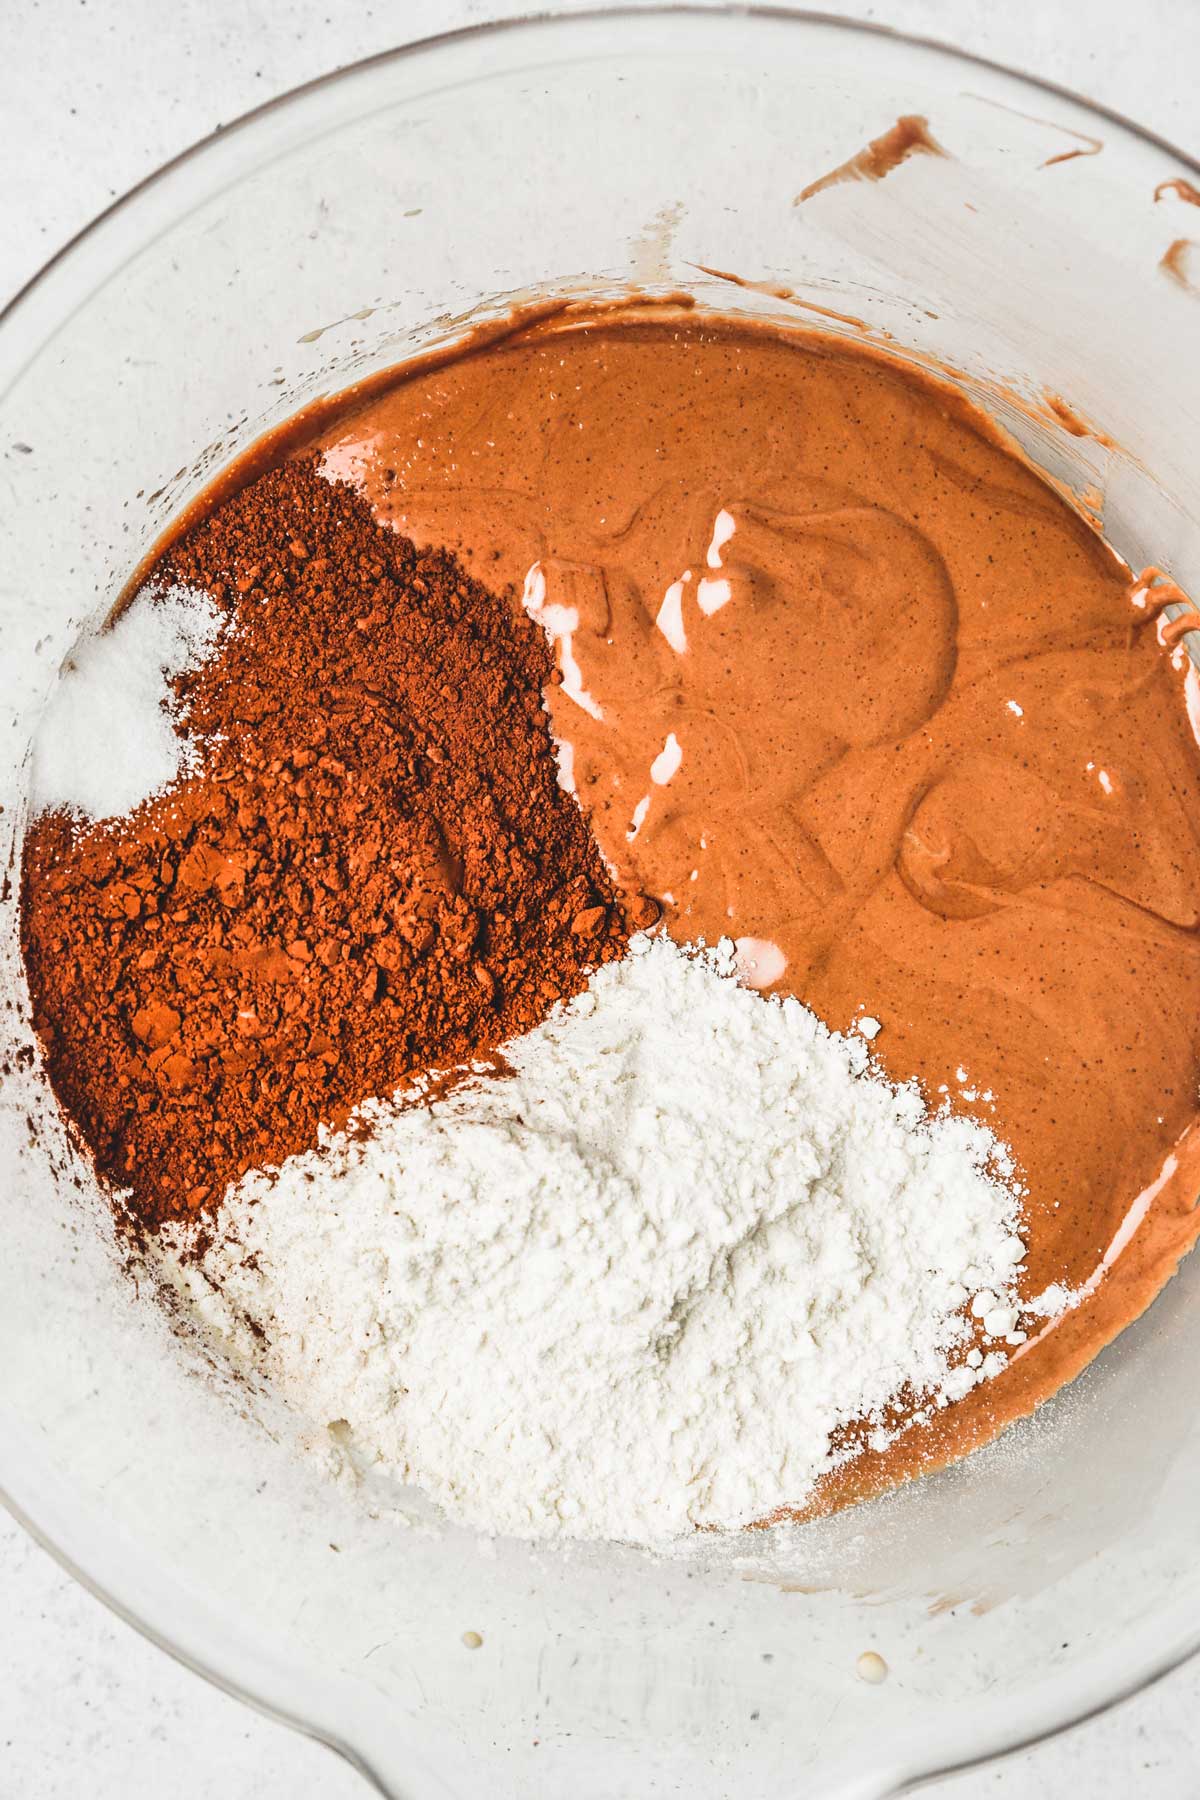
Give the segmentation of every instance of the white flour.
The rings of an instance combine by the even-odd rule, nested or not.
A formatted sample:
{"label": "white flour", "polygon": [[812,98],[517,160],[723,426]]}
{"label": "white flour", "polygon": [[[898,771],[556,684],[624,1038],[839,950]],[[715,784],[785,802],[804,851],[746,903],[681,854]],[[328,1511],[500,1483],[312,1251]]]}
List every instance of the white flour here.
{"label": "white flour", "polygon": [[831,1034],[799,1002],[763,999],[733,981],[731,947],[698,959],[661,940],[636,940],[630,957],[597,973],[588,992],[508,1049],[514,1078],[482,1077],[433,1106],[372,1108],[373,1136],[341,1139],[244,1181],[228,1199],[221,1236],[199,1271],[177,1271],[207,1316],[315,1422],[353,1440],[358,1454],[432,1493],[453,1517],[492,1532],[663,1543],[699,1524],[737,1526],[804,1497],[833,1460],[830,1434],[856,1418],[877,1421],[902,1389],[942,1405],[1003,1366],[1006,1353],[981,1333],[1016,1320],[1019,1209],[1005,1152],[982,1126],[926,1112],[918,1093],[870,1074],[865,1043]]}
{"label": "white flour", "polygon": [[81,640],[52,692],[35,741],[30,796],[35,810],[66,809],[97,819],[123,816],[176,779],[193,761],[192,747],[172,726],[168,678],[200,663],[215,647],[223,615],[206,594],[176,586],[157,599],[139,596],[113,627]]}

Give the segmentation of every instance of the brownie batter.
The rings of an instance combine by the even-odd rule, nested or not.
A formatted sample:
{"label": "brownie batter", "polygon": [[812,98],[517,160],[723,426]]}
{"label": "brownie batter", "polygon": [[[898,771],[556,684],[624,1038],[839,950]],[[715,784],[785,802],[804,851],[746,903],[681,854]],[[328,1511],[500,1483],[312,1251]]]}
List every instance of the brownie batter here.
{"label": "brownie batter", "polygon": [[559,675],[548,695],[564,784],[575,790],[622,885],[660,897],[673,936],[737,939],[749,980],[799,997],[839,1031],[866,1015],[883,1023],[873,1048],[892,1079],[918,1078],[930,1099],[981,1117],[1012,1145],[1027,1185],[1031,1248],[1021,1290],[1030,1300],[1059,1282],[1084,1298],[1046,1328],[1032,1314],[1007,1371],[879,1454],[868,1452],[826,1484],[821,1505],[858,1497],[973,1447],[1053,1391],[1148,1303],[1200,1229],[1197,1079],[1200,1071],[1200,757],[1185,703],[1185,656],[1156,630],[1162,594],[1141,583],[956,391],[881,353],[810,333],[661,309],[541,318],[396,376],[317,428],[327,471],[357,482],[382,516],[421,545],[447,545],[488,585],[509,583],[553,636]]}

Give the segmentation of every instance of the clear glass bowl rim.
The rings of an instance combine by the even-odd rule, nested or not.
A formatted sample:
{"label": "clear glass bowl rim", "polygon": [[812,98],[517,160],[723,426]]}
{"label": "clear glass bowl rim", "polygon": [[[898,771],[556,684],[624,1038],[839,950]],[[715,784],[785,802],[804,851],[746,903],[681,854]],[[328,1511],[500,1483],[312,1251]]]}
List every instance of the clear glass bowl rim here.
{"label": "clear glass bowl rim", "polygon": [[[154,169],[65,241],[0,309],[0,400],[18,379],[26,366],[102,282],[112,277],[129,255],[153,240],[147,201],[169,199],[175,181],[253,134],[304,99],[349,83],[369,69],[384,67],[471,42],[537,31],[562,34],[577,25],[678,19],[743,21],[751,31],[760,22],[889,41],[906,51],[927,52],[1010,79],[1051,98],[1059,98],[1161,153],[1198,178],[1200,161],[1157,132],[1066,86],[927,34],[820,10],[785,6],[688,3],[591,6],[563,14],[547,9],[437,32],[364,57],[283,91],[201,138]],[[9,1496],[0,1470],[0,1503],[65,1572],[158,1648],[211,1683],[268,1716],[328,1745],[378,1788],[369,1764],[347,1743],[309,1721],[265,1700],[187,1652],[96,1578]],[[1097,1716],[1144,1691],[1200,1652],[1199,1620],[1187,1636],[1090,1704],[1065,1703],[1058,1717],[1027,1732],[1016,1731],[972,1754],[941,1760],[932,1755],[923,1769],[897,1772],[905,1792],[926,1780],[962,1771],[1033,1746]]]}

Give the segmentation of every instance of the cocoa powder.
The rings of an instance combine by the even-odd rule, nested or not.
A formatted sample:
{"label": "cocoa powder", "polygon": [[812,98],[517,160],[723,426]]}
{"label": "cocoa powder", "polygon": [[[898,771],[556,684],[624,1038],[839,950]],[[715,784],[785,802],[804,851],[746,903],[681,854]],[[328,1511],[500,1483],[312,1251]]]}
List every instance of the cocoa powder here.
{"label": "cocoa powder", "polygon": [[392,1092],[413,1072],[455,1065],[531,1026],[623,947],[632,924],[649,922],[648,903],[621,904],[576,802],[560,788],[541,690],[553,677],[549,645],[514,600],[470,581],[447,553],[422,550],[376,522],[366,502],[304,458],[270,471],[236,494],[164,556],[151,581],[205,589],[230,615],[216,656],[175,681],[180,727],[201,746],[197,770],[126,818],[92,826],[58,813],[34,820],[23,857],[23,939],[34,1014],[53,1086],[105,1176],[129,1192],[133,1218],[145,1226],[216,1205],[230,1180],[315,1143],[320,1122],[340,1123],[362,1100]]}

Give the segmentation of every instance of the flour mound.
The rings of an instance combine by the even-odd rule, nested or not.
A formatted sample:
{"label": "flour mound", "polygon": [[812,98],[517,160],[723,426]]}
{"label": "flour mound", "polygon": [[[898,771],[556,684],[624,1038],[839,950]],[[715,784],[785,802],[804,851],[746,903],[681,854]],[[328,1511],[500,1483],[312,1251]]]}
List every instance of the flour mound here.
{"label": "flour mound", "polygon": [[797,1001],[765,998],[737,985],[731,946],[693,955],[660,938],[640,938],[581,995],[506,1050],[514,1076],[476,1076],[445,1100],[369,1109],[370,1135],[330,1137],[320,1149],[245,1178],[226,1200],[220,1235],[197,1267],[177,1270],[205,1313],[313,1421],[350,1434],[358,1456],[430,1492],[454,1518],[493,1533],[665,1543],[697,1526],[737,1527],[804,1498],[840,1455],[831,1442],[847,1423],[874,1420],[873,1442],[887,1441],[890,1403],[943,1406],[1004,1365],[1002,1349],[980,1356],[979,1294],[991,1311],[1017,1307],[1020,1210],[1009,1157],[982,1125],[926,1110],[915,1086],[894,1088],[873,1071],[862,1039],[834,1035]]}
{"label": "flour mound", "polygon": [[63,669],[43,715],[34,748],[30,796],[35,811],[66,810],[97,820],[125,816],[194,765],[195,749],[174,727],[169,680],[200,663],[213,652],[224,620],[220,610],[206,594],[175,586],[160,596],[139,595],[112,627],[82,640]]}

